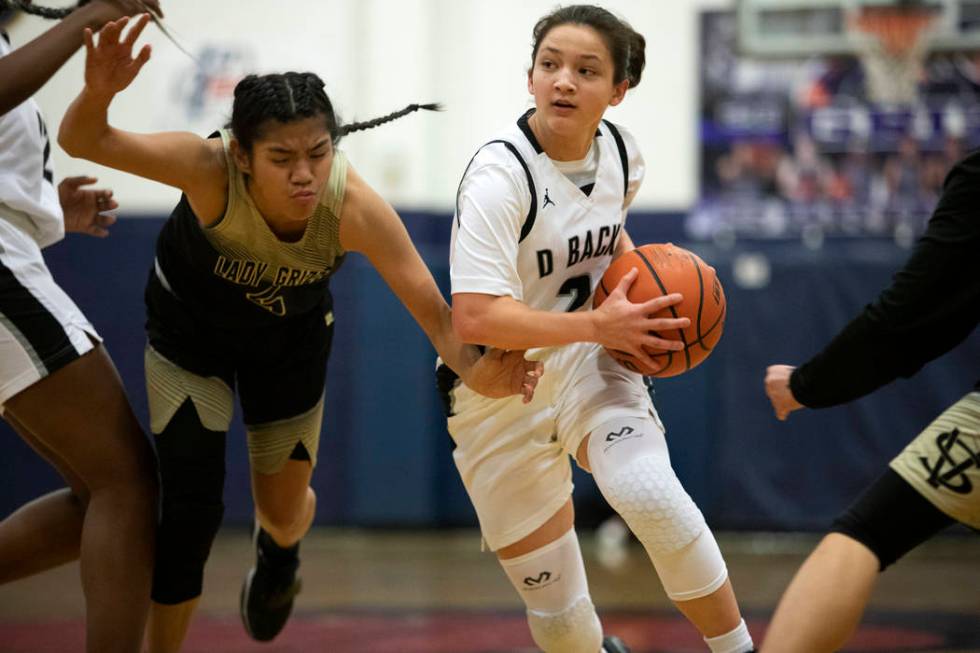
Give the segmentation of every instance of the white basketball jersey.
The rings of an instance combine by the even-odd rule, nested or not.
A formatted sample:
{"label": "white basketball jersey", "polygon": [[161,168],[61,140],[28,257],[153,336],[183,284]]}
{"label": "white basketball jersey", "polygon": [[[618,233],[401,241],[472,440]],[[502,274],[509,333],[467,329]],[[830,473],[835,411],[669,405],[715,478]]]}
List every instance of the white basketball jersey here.
{"label": "white basketball jersey", "polygon": [[451,246],[451,271],[452,293],[476,293],[512,297],[537,310],[566,312],[591,309],[591,295],[610,263],[623,228],[627,208],[642,180],[645,166],[633,137],[625,130],[603,120],[594,139],[599,152],[594,185],[588,194],[562,173],[542,149],[527,123],[532,110],[477,152],[465,172],[458,191]]}
{"label": "white basketball jersey", "polygon": [[[0,214],[30,235],[42,248],[61,239],[64,234],[63,214],[55,185],[51,156],[51,146],[46,126],[38,106],[33,99],[29,99],[0,117]],[[5,34],[0,30],[0,57],[8,55],[11,50]]]}

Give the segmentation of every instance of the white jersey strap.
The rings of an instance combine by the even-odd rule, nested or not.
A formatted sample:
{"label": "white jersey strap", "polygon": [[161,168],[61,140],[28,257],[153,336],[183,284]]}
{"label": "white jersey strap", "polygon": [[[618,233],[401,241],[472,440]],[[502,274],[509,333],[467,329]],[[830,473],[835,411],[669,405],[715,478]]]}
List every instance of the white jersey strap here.
{"label": "white jersey strap", "polygon": [[[483,148],[495,144],[502,144],[510,151],[520,164],[526,176],[531,199],[529,211],[522,225],[518,243],[523,241],[532,229],[536,218],[537,208],[537,196],[535,184],[529,167],[517,148],[513,143],[502,139],[495,139],[483,145],[471,159],[461,178],[465,179],[472,162]],[[459,193],[462,186],[462,179],[457,191],[456,208],[457,226],[459,226],[461,208],[459,202],[460,197]]]}
{"label": "white jersey strap", "polygon": [[623,170],[624,194],[624,198],[628,195],[629,179],[629,170],[627,152],[624,140],[618,129],[610,121],[603,119],[603,122],[609,130],[615,141],[620,157]]}

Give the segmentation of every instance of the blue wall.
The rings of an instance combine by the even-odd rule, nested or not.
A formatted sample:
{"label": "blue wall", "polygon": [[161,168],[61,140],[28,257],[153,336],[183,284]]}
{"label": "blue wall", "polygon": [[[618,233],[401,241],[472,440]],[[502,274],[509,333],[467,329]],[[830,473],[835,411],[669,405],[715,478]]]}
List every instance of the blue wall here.
{"label": "blue wall", "polygon": [[[796,363],[811,355],[883,287],[908,253],[888,243],[845,240],[813,253],[795,244],[741,244],[732,251],[689,245],[719,270],[730,305],[722,345],[703,366],[680,377],[658,382],[656,400],[667,427],[673,465],[714,526],[735,529],[821,529],[929,419],[971,387],[976,379],[980,340],[977,336],[919,374],[846,407],[795,414],[787,424],[774,420],[761,387],[765,366],[777,362]],[[452,464],[449,443],[432,379],[434,352],[422,332],[363,257],[351,256],[333,281],[337,319],[319,467],[313,480],[319,496],[318,523],[374,526],[474,525],[475,518]],[[138,416],[145,422],[147,413],[142,373],[143,323],[142,291],[161,218],[121,220],[107,241],[74,236],[46,251],[53,274],[100,330],[120,371]],[[4,457],[0,488],[0,515],[5,515],[25,501],[61,484],[54,473],[3,424],[0,439]],[[406,225],[441,286],[447,291],[449,216],[407,214]],[[226,523],[246,524],[251,516],[247,461],[242,428],[237,420],[229,440]],[[682,241],[681,215],[632,215],[629,228],[635,242]],[[759,290],[739,288],[732,279],[732,260],[743,251],[762,252],[771,263],[771,285]],[[604,508],[588,476],[577,475],[577,496],[583,521],[595,520]]]}

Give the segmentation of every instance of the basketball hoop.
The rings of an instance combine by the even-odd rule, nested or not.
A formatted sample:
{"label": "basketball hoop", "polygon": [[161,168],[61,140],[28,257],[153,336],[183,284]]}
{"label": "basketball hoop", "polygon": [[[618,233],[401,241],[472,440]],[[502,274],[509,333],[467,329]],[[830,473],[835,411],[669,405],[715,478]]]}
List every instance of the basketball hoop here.
{"label": "basketball hoop", "polygon": [[936,19],[936,10],[926,5],[909,2],[902,2],[896,5],[880,6],[865,6],[860,8],[849,24],[850,30],[865,37],[858,40],[859,54],[866,78],[866,88],[869,97],[873,102],[892,105],[912,105],[917,98],[917,89],[924,59],[928,52],[929,28]]}

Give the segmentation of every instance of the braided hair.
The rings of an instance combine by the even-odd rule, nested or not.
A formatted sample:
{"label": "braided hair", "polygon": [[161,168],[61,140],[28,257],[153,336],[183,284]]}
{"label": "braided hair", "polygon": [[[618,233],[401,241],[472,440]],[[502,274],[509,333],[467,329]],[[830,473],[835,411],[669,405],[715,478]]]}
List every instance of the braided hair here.
{"label": "braided hair", "polygon": [[419,110],[440,110],[439,104],[412,104],[398,111],[367,121],[341,124],[324,89],[325,84],[320,77],[313,73],[286,72],[280,74],[248,75],[236,85],[230,127],[236,139],[245,151],[250,152],[255,141],[261,136],[263,128],[269,120],[285,123],[316,116],[323,116],[332,140],[335,145],[346,134],[373,128]]}
{"label": "braided hair", "polygon": [[532,57],[532,66],[543,40],[552,29],[567,24],[585,25],[594,29],[603,39],[611,55],[614,65],[614,84],[629,79],[629,87],[633,88],[639,84],[645,64],[645,39],[624,20],[620,19],[606,9],[592,5],[573,5],[559,8],[539,20],[533,30]]}
{"label": "braided hair", "polygon": [[86,3],[89,0],[81,0],[77,5],[61,8],[52,8],[36,5],[29,0],[0,0],[0,10],[9,9],[19,9],[29,14],[41,17],[46,19],[57,20],[63,19],[79,7]]}

